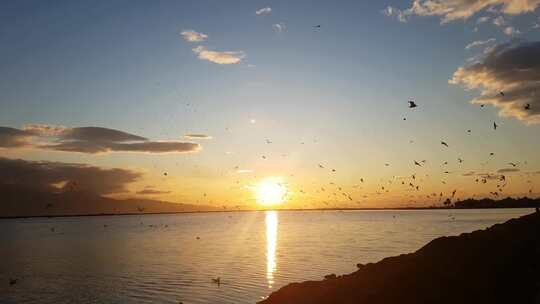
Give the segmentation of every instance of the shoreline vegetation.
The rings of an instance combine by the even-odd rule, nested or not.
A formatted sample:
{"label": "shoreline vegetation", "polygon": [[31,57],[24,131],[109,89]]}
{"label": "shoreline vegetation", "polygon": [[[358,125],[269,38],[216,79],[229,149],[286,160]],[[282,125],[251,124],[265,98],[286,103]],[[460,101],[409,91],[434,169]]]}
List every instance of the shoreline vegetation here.
{"label": "shoreline vegetation", "polygon": [[437,238],[415,252],[387,258],[376,263],[358,264],[356,272],[339,276],[332,274],[326,275],[323,280],[289,284],[274,292],[259,304],[294,304],[298,303],[313,304],[360,304],[365,303],[374,304],[453,303],[540,303],[540,211],[480,230],[455,236]]}
{"label": "shoreline vegetation", "polygon": [[[147,199],[115,199],[89,194],[81,196],[62,193],[58,194],[42,193],[28,193],[22,196],[18,191],[10,196],[5,197],[7,201],[0,203],[0,219],[69,217],[98,216],[142,215],[163,214],[200,213],[227,212],[241,212],[266,211],[267,209],[225,209],[212,206],[176,203]],[[497,200],[487,198],[481,199],[466,199],[442,206],[404,207],[384,208],[322,208],[300,209],[268,209],[282,211],[346,211],[363,210],[367,211],[386,210],[441,210],[474,209],[521,208],[535,208],[540,206],[540,198],[508,198]]]}

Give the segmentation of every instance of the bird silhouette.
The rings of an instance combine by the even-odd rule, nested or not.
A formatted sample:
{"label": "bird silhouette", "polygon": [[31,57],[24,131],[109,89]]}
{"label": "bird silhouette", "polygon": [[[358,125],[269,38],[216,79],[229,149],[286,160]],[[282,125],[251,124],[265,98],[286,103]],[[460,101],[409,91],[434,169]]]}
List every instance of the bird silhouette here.
{"label": "bird silhouette", "polygon": [[422,167],[422,166],[419,162],[415,161],[414,160],[414,164],[418,166]]}
{"label": "bird silhouette", "polygon": [[416,108],[417,106],[417,105],[414,101],[410,100],[409,102],[408,100],[409,106],[409,108]]}
{"label": "bird silhouette", "polygon": [[509,162],[511,163],[507,163],[513,167],[516,167],[518,165],[515,163]]}
{"label": "bird silhouette", "polygon": [[498,126],[496,122],[494,122],[493,125],[494,130],[496,130]]}
{"label": "bird silhouette", "polygon": [[316,26],[312,26],[315,28],[321,28],[321,25],[314,25]]}
{"label": "bird silhouette", "polygon": [[17,279],[11,278],[10,277],[9,284],[10,286],[15,285],[17,283]]}
{"label": "bird silhouette", "polygon": [[214,278],[213,277],[212,282],[218,285],[219,287],[221,283],[221,281],[220,277],[216,277],[218,278]]}
{"label": "bird silhouette", "polygon": [[441,140],[441,145],[443,145],[447,147],[449,147],[449,146],[446,142],[442,141]]}
{"label": "bird silhouette", "polygon": [[502,92],[501,90],[499,94],[504,97],[505,95],[503,91]]}
{"label": "bird silhouette", "polygon": [[530,110],[530,105],[528,102],[524,107],[525,110]]}

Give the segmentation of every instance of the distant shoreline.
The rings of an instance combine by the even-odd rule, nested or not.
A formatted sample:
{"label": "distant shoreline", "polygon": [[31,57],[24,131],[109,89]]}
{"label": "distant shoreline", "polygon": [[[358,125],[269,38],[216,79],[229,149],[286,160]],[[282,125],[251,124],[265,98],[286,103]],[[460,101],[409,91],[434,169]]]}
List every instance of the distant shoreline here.
{"label": "distant shoreline", "polygon": [[19,219],[42,218],[56,218],[79,217],[108,217],[112,216],[161,215],[188,214],[211,213],[221,213],[244,212],[254,212],[277,211],[297,212],[316,211],[386,211],[429,210],[470,210],[493,209],[534,209],[534,207],[511,206],[503,207],[497,206],[499,207],[471,207],[465,208],[443,207],[406,207],[384,208],[322,208],[300,209],[265,209],[243,210],[213,210],[191,211],[165,212],[133,213],[110,213],[88,214],[77,214],[55,215],[16,216],[0,216],[0,220]]}

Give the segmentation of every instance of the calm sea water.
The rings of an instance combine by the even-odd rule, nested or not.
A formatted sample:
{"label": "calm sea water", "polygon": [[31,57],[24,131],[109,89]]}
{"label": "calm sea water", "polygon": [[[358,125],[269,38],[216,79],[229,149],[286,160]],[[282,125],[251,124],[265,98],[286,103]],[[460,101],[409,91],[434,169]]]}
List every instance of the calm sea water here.
{"label": "calm sea water", "polygon": [[[0,303],[179,303],[254,303],[278,288],[290,282],[321,278],[328,273],[340,274],[355,271],[356,263],[375,262],[385,257],[413,251],[439,236],[454,235],[487,227],[531,212],[528,208],[500,210],[416,211],[355,211],[253,212],[126,216],[85,217],[0,220]],[[18,278],[17,284],[9,286],[10,277]],[[216,277],[221,277],[221,286],[211,282]]]}

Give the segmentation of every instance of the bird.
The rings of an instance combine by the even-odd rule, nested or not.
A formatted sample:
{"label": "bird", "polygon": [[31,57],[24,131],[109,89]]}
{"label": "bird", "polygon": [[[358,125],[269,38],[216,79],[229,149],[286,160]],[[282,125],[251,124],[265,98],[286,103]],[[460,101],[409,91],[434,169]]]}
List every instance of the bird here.
{"label": "bird", "polygon": [[530,110],[530,105],[528,102],[524,107],[525,110]]}
{"label": "bird", "polygon": [[518,165],[515,163],[509,162],[511,163],[507,163],[513,167],[516,167]]}
{"label": "bird", "polygon": [[414,160],[414,164],[418,166],[422,167],[422,166],[419,162],[415,161]]}
{"label": "bird", "polygon": [[10,277],[9,284],[10,286],[15,285],[17,283],[17,279],[11,278]]}
{"label": "bird", "polygon": [[503,91],[502,92],[501,90],[499,94],[504,97],[505,95]]}
{"label": "bird", "polygon": [[316,26],[312,26],[315,28],[321,28],[321,25],[314,25]]}
{"label": "bird", "polygon": [[443,141],[441,141],[441,145],[443,145],[447,147],[449,147],[447,143]]}
{"label": "bird", "polygon": [[461,163],[463,162],[463,159],[459,158],[458,157],[458,162]]}
{"label": "bird", "polygon": [[212,282],[218,285],[219,287],[221,283],[221,281],[220,277],[216,277],[218,278],[214,278],[213,277]]}
{"label": "bird", "polygon": [[320,166],[318,167],[324,169],[324,166],[321,164],[317,165]]}
{"label": "bird", "polygon": [[166,172],[164,172],[163,175],[166,176],[169,174]]}
{"label": "bird", "polygon": [[494,130],[496,130],[498,126],[496,122],[494,122],[493,125]]}
{"label": "bird", "polygon": [[410,100],[408,101],[409,105],[409,108],[415,108],[417,107],[417,103],[416,105],[415,101]]}

